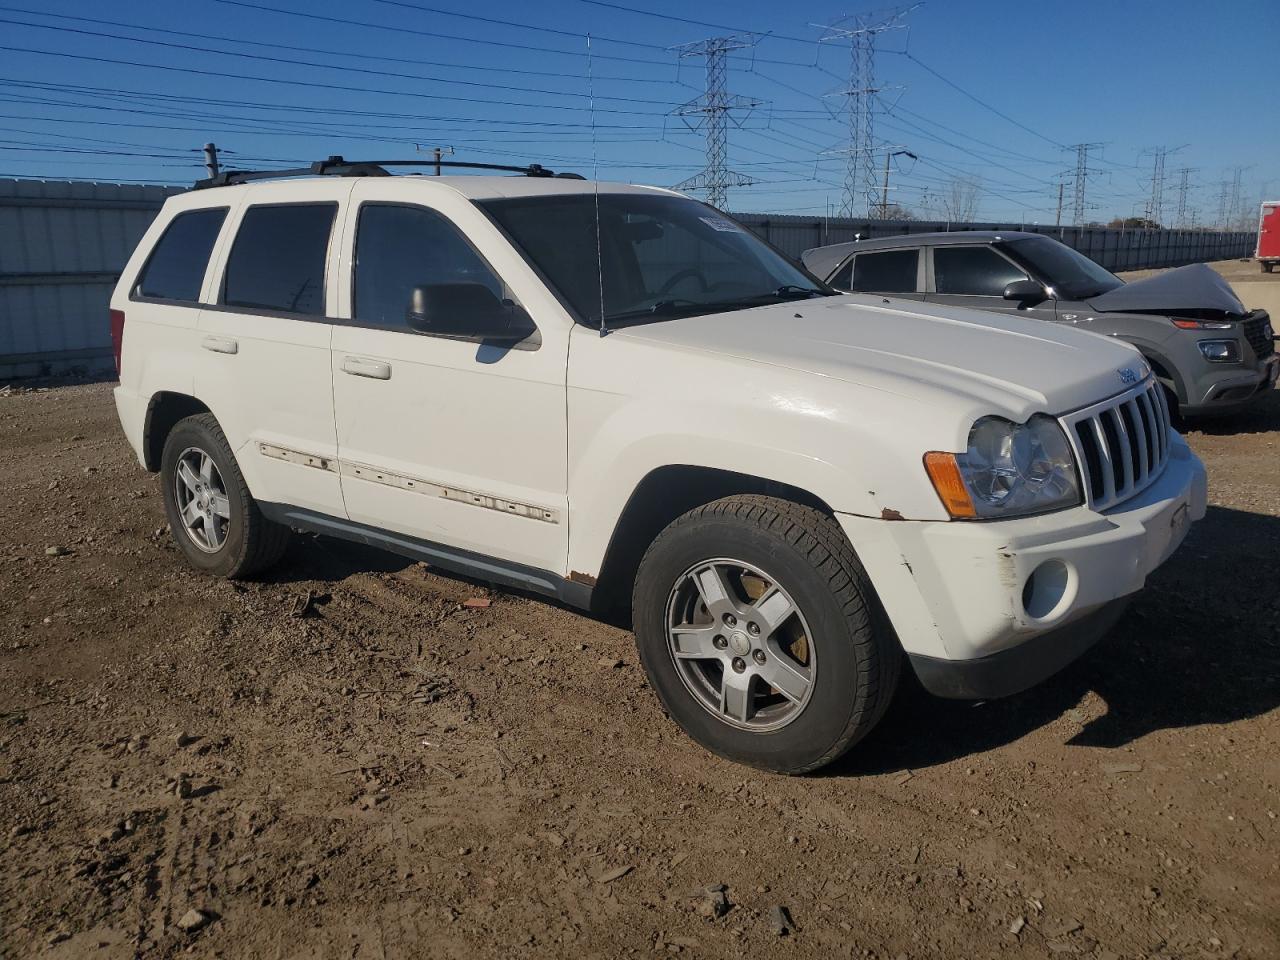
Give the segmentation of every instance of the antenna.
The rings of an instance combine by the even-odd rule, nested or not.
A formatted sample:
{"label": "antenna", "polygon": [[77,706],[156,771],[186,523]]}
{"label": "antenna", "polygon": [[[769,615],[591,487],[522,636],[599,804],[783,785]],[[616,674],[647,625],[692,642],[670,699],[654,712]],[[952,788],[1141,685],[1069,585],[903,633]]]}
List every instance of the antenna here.
{"label": "antenna", "polygon": [[600,302],[600,337],[608,334],[605,316],[605,302],[603,286],[602,244],[599,199],[599,179],[594,97],[593,58],[590,33],[586,36],[587,50],[588,87],[592,145],[592,154],[593,170],[592,174],[597,254],[598,283]]}

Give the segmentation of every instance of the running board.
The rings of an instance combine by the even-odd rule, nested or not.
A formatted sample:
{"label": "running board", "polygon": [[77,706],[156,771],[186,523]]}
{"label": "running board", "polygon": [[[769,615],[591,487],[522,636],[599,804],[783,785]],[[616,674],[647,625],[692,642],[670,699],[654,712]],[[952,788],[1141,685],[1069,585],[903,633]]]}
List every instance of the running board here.
{"label": "running board", "polygon": [[260,502],[258,506],[268,519],[296,530],[329,536],[378,548],[465,576],[554,598],[568,605],[588,611],[591,605],[592,586],[568,580],[550,571],[505,561],[473,552],[381,529],[290,505]]}

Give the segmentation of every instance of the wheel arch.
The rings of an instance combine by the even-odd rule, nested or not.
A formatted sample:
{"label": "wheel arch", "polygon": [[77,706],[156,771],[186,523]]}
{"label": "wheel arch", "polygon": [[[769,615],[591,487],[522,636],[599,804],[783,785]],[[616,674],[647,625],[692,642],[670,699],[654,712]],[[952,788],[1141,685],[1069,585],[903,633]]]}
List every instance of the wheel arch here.
{"label": "wheel arch", "polygon": [[666,526],[688,511],[727,496],[747,494],[763,494],[807,505],[830,516],[836,515],[828,503],[811,492],[789,484],[720,468],[683,464],[672,464],[654,468],[641,479],[628,498],[609,539],[597,577],[572,572],[569,578],[592,585],[592,612],[629,623],[631,589],[640,561],[649,545]]}
{"label": "wheel arch", "polygon": [[211,412],[207,405],[195,397],[184,393],[169,391],[159,391],[152,396],[148,404],[144,425],[142,449],[144,467],[150,472],[159,472],[165,443],[172,429],[182,420],[190,416]]}

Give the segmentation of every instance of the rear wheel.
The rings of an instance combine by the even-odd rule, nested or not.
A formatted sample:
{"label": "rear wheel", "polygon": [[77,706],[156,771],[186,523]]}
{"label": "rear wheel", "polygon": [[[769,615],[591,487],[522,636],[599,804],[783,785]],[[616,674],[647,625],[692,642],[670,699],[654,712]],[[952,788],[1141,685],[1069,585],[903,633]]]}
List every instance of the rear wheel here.
{"label": "rear wheel", "polygon": [[639,652],[650,681],[670,715],[698,742],[726,758],[781,772],[800,773],[815,770],[839,757],[879,722],[896,686],[902,655],[851,546],[833,519],[807,506],[764,496],[733,496],[699,507],[676,520],[659,535],[644,556],[635,582],[634,622]]}
{"label": "rear wheel", "polygon": [[1268,273],[1272,273],[1275,265],[1274,262],[1263,262],[1261,265],[1263,272]]}
{"label": "rear wheel", "polygon": [[251,496],[221,428],[211,413],[189,417],[177,423],[166,439],[160,467],[166,512],[176,544],[193,567],[227,578],[246,578],[274,564],[286,550],[290,537],[289,529],[267,519]]}

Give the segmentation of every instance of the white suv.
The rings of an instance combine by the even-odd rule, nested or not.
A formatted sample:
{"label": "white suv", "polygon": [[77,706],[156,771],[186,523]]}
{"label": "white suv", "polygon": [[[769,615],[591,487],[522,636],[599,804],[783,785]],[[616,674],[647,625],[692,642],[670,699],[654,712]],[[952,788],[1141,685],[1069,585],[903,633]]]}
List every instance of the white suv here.
{"label": "white suv", "polygon": [[877,724],[897,684],[904,654],[923,686],[944,697],[985,698],[1017,693],[1061,668],[1099,638],[1206,509],[1205,471],[1170,423],[1160,387],[1132,346],[1072,329],[965,309],[834,292],[715,209],[667,190],[555,177],[535,166],[523,176],[387,176],[382,168],[330,159],[300,177],[237,183],[235,174],[169,200],[124,270],[111,304],[121,382],[115,393],[122,425],[144,468],[159,472],[175,542],[194,566],[225,577],[247,577],[280,559],[292,528],[356,540],[588,610],[629,612],[646,674],[670,714],[701,744],[729,758],[782,772],[810,771],[835,759]]}

